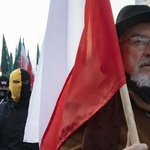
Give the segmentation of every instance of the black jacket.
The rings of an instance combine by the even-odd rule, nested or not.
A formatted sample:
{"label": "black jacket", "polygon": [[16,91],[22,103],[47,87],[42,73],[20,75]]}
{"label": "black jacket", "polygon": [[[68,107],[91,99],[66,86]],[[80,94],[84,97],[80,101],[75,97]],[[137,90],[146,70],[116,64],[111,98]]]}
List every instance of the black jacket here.
{"label": "black jacket", "polygon": [[[0,150],[39,150],[39,148],[38,143],[27,143],[23,142],[24,132],[26,122],[28,111],[28,102],[15,102],[11,100],[7,102],[2,116],[2,120],[0,122]],[[0,110],[2,106],[0,104]]]}

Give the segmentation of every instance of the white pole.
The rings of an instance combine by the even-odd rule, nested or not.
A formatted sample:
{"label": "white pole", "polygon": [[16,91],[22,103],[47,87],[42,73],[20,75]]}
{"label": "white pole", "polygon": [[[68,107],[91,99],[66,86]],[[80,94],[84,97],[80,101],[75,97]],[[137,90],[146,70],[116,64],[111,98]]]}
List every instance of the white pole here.
{"label": "white pole", "polygon": [[122,103],[125,116],[127,124],[128,129],[131,142],[131,144],[139,143],[139,139],[136,126],[134,117],[134,113],[133,113],[131,104],[128,91],[127,89],[127,85],[126,84],[124,85],[120,88],[120,92]]}

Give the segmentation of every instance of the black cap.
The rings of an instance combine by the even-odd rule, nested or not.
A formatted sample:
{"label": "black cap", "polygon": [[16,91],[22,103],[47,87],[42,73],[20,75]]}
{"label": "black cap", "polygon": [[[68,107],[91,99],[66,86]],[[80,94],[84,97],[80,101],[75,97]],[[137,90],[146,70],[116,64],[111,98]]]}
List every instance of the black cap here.
{"label": "black cap", "polygon": [[144,23],[150,23],[150,7],[147,5],[128,5],[124,7],[120,10],[120,11],[117,18],[116,22],[116,26],[118,37],[119,37],[129,28],[137,24]]}
{"label": "black cap", "polygon": [[9,87],[9,79],[5,76],[0,76],[0,87]]}

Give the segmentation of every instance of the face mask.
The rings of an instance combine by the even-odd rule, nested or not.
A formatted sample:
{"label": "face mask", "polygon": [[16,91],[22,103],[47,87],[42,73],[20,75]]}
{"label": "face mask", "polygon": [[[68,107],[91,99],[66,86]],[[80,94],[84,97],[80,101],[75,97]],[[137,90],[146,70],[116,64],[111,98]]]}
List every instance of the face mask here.
{"label": "face mask", "polygon": [[21,79],[21,71],[22,70],[18,69],[14,71],[10,74],[9,89],[11,92],[11,96],[14,101],[18,102],[20,100],[21,88],[22,84]]}
{"label": "face mask", "polygon": [[29,100],[30,96],[30,77],[29,73],[25,70],[21,69],[17,69],[15,70],[10,74],[9,89],[11,91],[11,95],[12,99],[16,102]]}

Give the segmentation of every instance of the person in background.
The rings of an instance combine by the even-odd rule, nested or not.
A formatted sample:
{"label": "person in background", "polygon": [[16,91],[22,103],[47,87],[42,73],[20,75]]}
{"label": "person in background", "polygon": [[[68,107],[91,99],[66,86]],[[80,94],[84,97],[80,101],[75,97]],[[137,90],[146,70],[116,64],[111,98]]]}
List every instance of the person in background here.
{"label": "person in background", "polygon": [[[15,70],[10,74],[9,85],[9,89],[11,93],[11,99],[9,99],[5,107],[3,114],[0,114],[2,117],[0,120],[0,149],[3,150],[39,150],[39,144],[37,143],[27,143],[23,141],[24,133],[25,126],[28,113],[29,102],[31,93],[30,88],[30,77],[29,73],[25,70],[19,68]],[[0,108],[1,110],[1,106],[0,104]]]}
{"label": "person in background", "polygon": [[8,86],[9,88],[9,79],[5,76],[1,75],[3,76],[0,76],[0,104],[8,100],[9,91]]}
{"label": "person in background", "polygon": [[[67,140],[61,145],[60,150],[117,150],[146,150],[150,149],[150,131],[149,127],[150,123],[150,7],[146,5],[129,5],[122,8],[117,17],[116,26],[123,63],[126,76],[127,84],[136,124],[139,137],[140,143],[135,144],[131,145],[130,138],[130,132],[128,138],[128,130],[124,114],[120,96],[119,92],[116,93],[107,104],[103,107],[86,122],[67,138]],[[100,90],[98,94],[101,94]]]}

